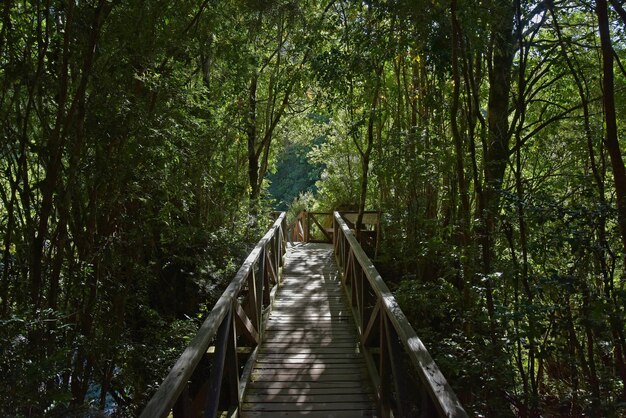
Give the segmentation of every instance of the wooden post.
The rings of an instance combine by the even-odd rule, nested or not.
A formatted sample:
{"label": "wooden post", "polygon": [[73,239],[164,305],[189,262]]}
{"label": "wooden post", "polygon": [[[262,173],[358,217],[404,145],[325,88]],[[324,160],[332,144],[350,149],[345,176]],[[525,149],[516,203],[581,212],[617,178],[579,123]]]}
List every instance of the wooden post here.
{"label": "wooden post", "polygon": [[192,418],[191,409],[191,401],[189,395],[189,384],[187,383],[175,404],[172,413],[174,418]]}
{"label": "wooden post", "polygon": [[379,331],[379,369],[378,367],[380,386],[378,389],[378,394],[382,417],[386,418],[390,417],[390,410],[391,392],[389,375],[391,371],[390,369],[389,354],[386,335],[387,319],[384,310],[380,312]]}
{"label": "wooden post", "polygon": [[266,248],[263,248],[260,256],[258,260],[259,283],[260,289],[260,293],[261,297],[259,305],[261,308],[261,312],[258,313],[262,319],[262,309],[270,304],[270,295],[269,276],[266,272]]}
{"label": "wooden post", "polygon": [[237,334],[235,322],[235,315],[232,314],[233,309],[231,309],[230,330],[228,334],[226,352],[225,363],[226,382],[228,393],[228,409],[230,410],[239,408],[241,402],[239,390],[239,365],[237,353]]}
{"label": "wooden post", "polygon": [[258,314],[258,304],[259,298],[257,294],[257,289],[254,271],[253,267],[249,273],[247,278],[248,290],[248,306],[249,311],[247,313],[251,321],[256,329],[259,330],[261,324],[260,317]]}
{"label": "wooden post", "polygon": [[263,308],[263,272],[261,258],[259,260],[256,264],[252,269],[254,273],[254,279],[256,290],[256,313],[259,323],[259,330],[263,320],[262,312]]}
{"label": "wooden post", "polygon": [[[414,386],[411,381],[406,368],[402,361],[402,351],[398,337],[393,327],[385,327],[387,344],[388,347],[393,381],[397,398],[397,408],[399,413],[399,417],[404,418],[410,418],[414,416],[413,406],[415,401],[411,394],[409,389]],[[430,412],[436,412],[431,410]]]}
{"label": "wooden post", "polygon": [[209,377],[209,384],[208,395],[204,417],[207,418],[213,418],[217,417],[218,410],[226,359],[228,348],[228,338],[232,333],[233,318],[232,315],[233,310],[231,305],[218,330],[215,343],[215,353],[210,376]]}

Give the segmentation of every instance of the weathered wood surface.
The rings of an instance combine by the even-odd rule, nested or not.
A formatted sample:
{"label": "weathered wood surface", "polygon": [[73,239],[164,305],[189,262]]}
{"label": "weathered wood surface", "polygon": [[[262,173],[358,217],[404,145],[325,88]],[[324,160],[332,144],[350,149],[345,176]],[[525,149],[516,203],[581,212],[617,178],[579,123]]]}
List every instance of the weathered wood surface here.
{"label": "weathered wood surface", "polygon": [[283,272],[283,283],[266,326],[264,337],[241,408],[241,418],[288,417],[296,416],[319,417],[377,417],[373,388],[370,383],[365,362],[359,351],[359,338],[340,283],[331,244],[295,244],[288,252]]}
{"label": "weathered wood surface", "polygon": [[[455,394],[424,345],[411,326],[396,300],[367,255],[340,214],[335,211],[335,235],[334,247],[342,274],[343,285],[351,296],[351,308],[354,313],[362,344],[361,346],[368,369],[375,383],[377,397],[383,415],[389,416],[396,407],[398,416],[407,417],[419,416],[424,417],[435,416],[457,418],[467,418],[467,414]],[[411,384],[411,375],[402,361],[404,356],[420,381],[418,385]],[[416,402],[417,397],[422,398],[420,402]]]}

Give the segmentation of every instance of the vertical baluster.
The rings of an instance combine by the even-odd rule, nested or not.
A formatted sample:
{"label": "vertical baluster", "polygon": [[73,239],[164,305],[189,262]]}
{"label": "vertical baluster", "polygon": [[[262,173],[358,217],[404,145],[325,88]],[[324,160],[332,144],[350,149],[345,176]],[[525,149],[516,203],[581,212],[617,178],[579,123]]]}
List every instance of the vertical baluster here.
{"label": "vertical baluster", "polygon": [[223,379],[226,359],[228,348],[228,340],[232,333],[233,320],[232,315],[233,310],[231,306],[228,310],[217,332],[215,343],[215,353],[209,379],[209,384],[208,395],[204,417],[207,418],[216,418],[218,411]]}
{"label": "vertical baluster", "polygon": [[415,400],[411,395],[410,388],[415,387],[407,372],[407,367],[402,361],[402,355],[403,351],[395,329],[387,323],[385,329],[392,374],[395,389],[398,413],[401,418],[410,418],[415,416],[414,406]]}
{"label": "vertical baluster", "polygon": [[283,256],[286,252],[286,247],[287,241],[286,243],[287,237],[286,238],[287,230],[286,215],[283,219],[283,222],[281,226],[281,232],[282,230],[281,239],[281,263],[280,261],[281,268],[284,264],[284,260]]}
{"label": "vertical baluster", "polygon": [[248,284],[248,304],[249,308],[247,313],[251,321],[257,330],[261,329],[260,328],[260,318],[258,314],[259,310],[257,305],[259,298],[257,294],[257,288],[255,274],[253,265],[248,274],[247,282]]}
{"label": "vertical baluster", "polygon": [[262,254],[261,254],[255,264],[253,270],[255,275],[256,299],[256,313],[258,320],[259,328],[260,330],[263,320],[262,312],[263,310],[263,301],[264,297],[263,293],[264,269],[264,264]]}
{"label": "vertical baluster", "polygon": [[306,215],[306,227],[305,242],[310,242],[311,224],[311,215],[307,210]]}
{"label": "vertical baluster", "polygon": [[[437,412],[432,400],[428,392],[424,387],[420,387],[419,394],[420,392],[420,407],[419,418],[427,418],[439,415]],[[466,415],[458,415],[461,416],[468,416]]]}
{"label": "vertical baluster", "polygon": [[362,268],[360,268],[359,281],[359,291],[358,295],[359,301],[359,316],[361,332],[367,324],[365,321],[365,312],[366,308],[365,303],[365,288],[367,284],[367,280],[364,272]]}
{"label": "vertical baluster", "polygon": [[239,410],[241,400],[239,390],[239,362],[237,352],[237,340],[236,319],[233,313],[233,308],[231,308],[230,330],[228,334],[225,363],[226,383],[228,392],[228,406],[230,411]]}
{"label": "vertical baluster", "polygon": [[273,238],[273,249],[272,253],[273,257],[273,264],[275,268],[276,276],[275,278],[277,286],[279,284],[279,280],[280,258],[280,228],[278,228],[274,237]]}
{"label": "vertical baluster", "polygon": [[189,394],[189,383],[188,381],[183,390],[175,404],[172,413],[174,418],[192,418],[191,407],[191,402]]}
{"label": "vertical baluster", "polygon": [[379,374],[380,388],[378,388],[381,413],[382,417],[386,418],[390,417],[391,410],[390,403],[391,399],[390,376],[390,368],[388,347],[386,335],[386,327],[388,326],[386,313],[383,305],[381,305],[380,319],[379,338]]}
{"label": "vertical baluster", "polygon": [[267,273],[267,265],[266,261],[267,253],[267,248],[263,247],[258,260],[260,277],[261,292],[262,298],[262,302],[260,305],[264,308],[270,305],[270,294],[271,288],[269,280],[271,275]]}

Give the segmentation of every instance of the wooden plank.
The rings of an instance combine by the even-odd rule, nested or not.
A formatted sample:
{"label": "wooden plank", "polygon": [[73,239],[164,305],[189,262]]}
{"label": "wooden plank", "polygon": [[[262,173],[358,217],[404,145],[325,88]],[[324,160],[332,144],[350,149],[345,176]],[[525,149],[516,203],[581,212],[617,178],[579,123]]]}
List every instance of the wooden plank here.
{"label": "wooden plank", "polygon": [[251,377],[251,384],[254,383],[270,382],[307,383],[356,382],[360,385],[365,377],[360,374],[342,374],[338,375],[334,374],[322,374],[318,376],[312,375],[309,373],[301,373],[295,374],[291,373],[283,374],[279,371],[266,373],[259,373],[258,371],[254,371]]}
{"label": "wooden plank", "polygon": [[330,394],[313,395],[309,394],[278,394],[274,395],[262,394],[251,394],[245,399],[250,403],[286,403],[299,404],[301,405],[316,402],[324,402],[328,403],[339,402],[346,402],[363,404],[364,403],[371,403],[373,399],[366,394],[361,393],[349,394],[338,394],[334,393]]}
{"label": "wooden plank", "polygon": [[275,301],[274,306],[285,308],[294,308],[293,313],[313,313],[317,315],[321,314],[322,311],[324,314],[333,313],[333,311],[326,311],[323,307],[333,308],[334,310],[345,311],[349,309],[344,300],[339,299],[337,296],[334,300],[329,300],[313,299],[309,301],[305,298],[298,298]]}
{"label": "wooden plank", "polygon": [[291,318],[297,318],[301,319],[308,318],[312,320],[326,319],[330,319],[344,317],[350,317],[348,309],[343,310],[339,310],[336,312],[330,312],[323,314],[316,315],[304,312],[302,313],[298,313],[298,310],[283,308],[277,308],[275,311],[276,315],[284,315],[291,314]]}
{"label": "wooden plank", "polygon": [[304,317],[271,321],[273,322],[265,330],[271,331],[275,329],[279,330],[282,328],[298,328],[309,325],[305,329],[311,332],[320,331],[327,329],[335,329],[339,332],[343,333],[349,330],[354,332],[349,334],[355,334],[354,326],[347,316],[334,316],[332,317],[310,317],[308,318]]}
{"label": "wooden plank", "polygon": [[[318,246],[310,253],[306,245],[299,249],[295,258],[293,250],[285,259],[285,272],[295,271],[299,274],[285,275],[265,328],[263,340],[241,409],[241,416],[245,418],[251,412],[271,412],[274,418],[280,413],[300,414],[304,409],[309,417],[320,408],[325,417],[348,412],[350,417],[361,416],[374,416],[373,389],[368,383],[367,370],[358,345],[359,338],[342,289],[330,245]],[[326,274],[313,274],[322,271]]]}
{"label": "wooden plank", "polygon": [[278,361],[267,361],[265,362],[257,362],[255,365],[255,369],[268,369],[275,368],[287,370],[290,369],[300,369],[304,370],[323,369],[327,370],[329,372],[341,372],[346,369],[353,369],[357,368],[363,370],[363,363],[359,362],[355,364],[354,362],[341,362],[331,365],[323,361],[311,362],[308,361],[304,362],[292,362],[290,363]]}
{"label": "wooden plank", "polygon": [[308,373],[313,375],[326,374],[356,374],[367,375],[367,369],[363,366],[358,366],[335,364],[332,368],[325,364],[315,364],[311,365],[307,364],[293,364],[289,365],[281,364],[263,364],[259,363],[255,369],[256,372],[261,373],[265,373],[273,371],[280,371],[286,374],[295,374]]}
{"label": "wooden plank", "polygon": [[[338,393],[336,388],[325,387],[313,388],[309,387],[304,389],[298,388],[289,388],[259,388],[249,389],[248,393],[250,396],[267,395],[271,396],[284,395],[296,395],[300,394],[304,396],[314,396],[334,394]],[[341,394],[350,395],[360,394],[365,395],[370,399],[373,395],[373,391],[364,391],[362,386],[356,386],[352,387],[346,387],[342,389]]]}
{"label": "wooden plank", "polygon": [[315,324],[315,330],[311,330],[310,327],[303,323],[291,322],[292,323],[287,322],[278,324],[273,324],[271,328],[270,327],[266,328],[268,332],[298,333],[306,332],[310,335],[317,335],[321,336],[334,335],[346,335],[356,339],[358,338],[353,328],[341,321],[310,321]]}
{"label": "wooden plank", "polygon": [[276,347],[263,345],[260,349],[260,354],[268,354],[275,353],[287,356],[292,355],[298,355],[309,354],[313,355],[328,354],[338,354],[342,355],[346,354],[359,353],[358,349],[354,347],[286,347],[288,348],[280,347]]}
{"label": "wooden plank", "polygon": [[265,353],[265,355],[257,359],[257,363],[311,363],[322,362],[326,364],[339,363],[344,364],[347,362],[360,360],[359,354],[323,354],[299,354],[286,356],[276,353]]}
{"label": "wooden plank", "polygon": [[[344,314],[346,315],[351,312],[345,305],[331,304],[312,304],[306,307],[303,307],[299,304],[276,304],[274,309],[277,315],[283,315],[288,316],[291,318],[316,318],[331,317]],[[315,311],[325,311],[324,316],[320,315]]]}
{"label": "wooden plank", "polygon": [[[329,418],[329,415],[327,411],[309,411],[304,410],[300,411],[248,411],[242,412],[241,417],[244,418],[287,418],[296,417],[319,418]],[[337,411],[332,413],[332,418],[343,418],[376,417],[376,410],[360,410],[358,411]]]}
{"label": "wooden plank", "polygon": [[280,299],[276,301],[275,305],[288,306],[296,306],[300,308],[308,308],[314,305],[333,305],[340,307],[347,308],[345,301],[341,296],[341,294],[332,294],[325,293],[321,294],[315,294],[315,297],[307,298],[305,295],[301,296],[288,296],[284,298],[282,294]]}
{"label": "wooden plank", "polygon": [[[341,316],[349,316],[350,311],[348,307],[332,306],[328,305],[324,306],[319,306],[316,310],[314,306],[309,309],[299,307],[301,306],[277,306],[275,309],[277,315],[286,316],[290,318],[309,318],[313,319],[322,318],[331,318]],[[320,314],[315,310],[319,311],[323,310],[325,313]]]}
{"label": "wooden plank", "polygon": [[[270,346],[274,349],[281,350],[285,350],[293,348],[295,352],[303,352],[303,350],[310,350],[313,352],[321,352],[321,350],[341,349],[343,351],[348,351],[358,349],[358,344],[354,341],[330,341],[325,343],[313,340],[312,342],[304,341],[282,341],[278,341],[266,342],[265,346]],[[282,351],[285,353],[289,353],[289,351]]]}
{"label": "wooden plank", "polygon": [[343,311],[329,315],[321,316],[310,314],[295,315],[292,310],[282,309],[282,313],[292,315],[288,318],[282,318],[278,320],[269,320],[270,324],[266,328],[288,326],[300,326],[308,324],[308,330],[313,331],[318,327],[337,327],[337,329],[357,331],[351,316]]}
{"label": "wooden plank", "polygon": [[292,288],[287,285],[283,285],[281,288],[281,299],[288,300],[305,300],[310,299],[314,300],[328,298],[339,299],[345,301],[343,290],[338,286],[331,288],[311,287],[310,289],[304,290],[300,287],[296,287]]}
{"label": "wooden plank", "polygon": [[309,286],[311,288],[305,289],[301,285],[291,288],[287,282],[287,284],[283,283],[281,290],[280,300],[297,300],[301,301],[306,300],[322,300],[335,299],[345,301],[343,290],[338,285],[334,285],[331,289],[330,287],[324,288]]}
{"label": "wooden plank", "polygon": [[330,334],[320,334],[319,332],[298,336],[278,336],[270,335],[265,338],[265,343],[273,345],[276,344],[302,344],[300,345],[309,344],[313,346],[326,345],[337,343],[341,345],[345,345],[349,344],[355,346],[358,344],[358,340],[352,335],[347,336]]}
{"label": "wooden plank", "polygon": [[304,293],[300,290],[292,291],[283,287],[281,290],[281,301],[290,300],[298,301],[317,300],[340,300],[345,302],[345,299],[343,295],[343,291],[339,288],[330,290],[321,290],[315,289],[311,292]]}
{"label": "wooden plank", "polygon": [[336,343],[351,343],[356,346],[357,340],[352,336],[346,336],[342,334],[330,333],[322,333],[318,332],[312,333],[308,333],[305,335],[288,335],[293,333],[287,333],[276,335],[276,332],[272,332],[264,338],[266,344],[280,343],[291,344],[305,343],[307,344],[311,343],[321,345]]}
{"label": "wooden plank", "polygon": [[288,381],[299,382],[312,381],[316,382],[329,381],[353,381],[363,379],[367,376],[365,370],[358,370],[348,373],[346,369],[342,369],[343,373],[327,373],[325,369],[282,369],[274,368],[272,369],[255,369],[251,377],[252,381],[256,382],[267,381]]}
{"label": "wooden plank", "polygon": [[[296,321],[275,322],[265,330],[271,333],[274,332],[306,332],[312,335],[318,334],[321,335],[329,335],[336,334],[347,335],[351,337],[358,338],[353,325],[351,325],[342,320],[332,319],[316,319],[312,319],[308,322]],[[312,325],[316,328],[311,329]]]}
{"label": "wooden plank", "polygon": [[359,388],[362,390],[363,387],[362,382],[356,381],[314,382],[276,381],[252,381],[248,384],[250,389],[283,389],[304,390],[324,388],[335,388],[335,390],[342,390],[345,388]]}
{"label": "wooden plank", "polygon": [[359,411],[363,409],[363,404],[360,402],[316,402],[312,403],[308,403],[305,405],[290,403],[281,404],[269,403],[244,403],[242,408],[248,411],[298,411],[302,410],[311,411]]}

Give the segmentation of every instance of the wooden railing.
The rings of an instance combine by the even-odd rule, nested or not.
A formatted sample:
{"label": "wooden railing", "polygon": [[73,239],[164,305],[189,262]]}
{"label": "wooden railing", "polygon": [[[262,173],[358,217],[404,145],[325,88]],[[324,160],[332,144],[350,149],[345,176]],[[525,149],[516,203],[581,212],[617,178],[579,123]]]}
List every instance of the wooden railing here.
{"label": "wooden railing", "polygon": [[307,211],[302,211],[298,213],[296,218],[291,222],[287,228],[287,235],[289,242],[307,242],[307,236],[308,232],[305,228],[307,224],[306,217]]}
{"label": "wooden railing", "polygon": [[289,225],[287,229],[290,242],[307,242],[328,243],[332,242],[332,212],[314,212],[302,211],[297,216]]}
{"label": "wooden railing", "polygon": [[174,417],[216,417],[223,411],[236,415],[246,388],[259,345],[263,338],[263,324],[270,310],[276,287],[280,282],[285,249],[286,215],[281,213],[273,225],[252,251],[204,321],[198,332],[171,370],[140,416],[146,418],[167,417],[171,411]]}
{"label": "wooden railing", "polygon": [[[287,229],[290,242],[308,242],[329,243],[333,242],[333,212],[315,212],[301,211]],[[364,211],[363,222],[365,229],[360,230],[357,239],[370,255],[375,257],[378,251],[378,247],[380,222],[380,212],[376,211]],[[354,228],[358,216],[358,212],[341,212],[341,215],[350,228]]]}
{"label": "wooden railing", "polygon": [[359,244],[343,218],[338,212],[334,212],[334,250],[338,265],[342,275],[342,283],[346,291],[355,319],[360,337],[360,344],[376,393],[383,417],[429,417],[433,416],[448,417],[468,417],[455,394],[406,318],[393,295],[384,282],[371,261]]}

